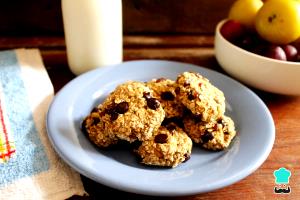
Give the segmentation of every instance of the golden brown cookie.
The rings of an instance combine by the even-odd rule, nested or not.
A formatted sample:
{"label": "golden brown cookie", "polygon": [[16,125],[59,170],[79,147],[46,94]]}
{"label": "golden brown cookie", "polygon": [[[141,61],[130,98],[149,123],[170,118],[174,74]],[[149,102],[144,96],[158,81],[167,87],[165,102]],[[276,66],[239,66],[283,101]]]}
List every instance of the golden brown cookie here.
{"label": "golden brown cookie", "polygon": [[152,91],[143,83],[134,81],[130,81],[120,85],[107,97],[103,103],[103,112],[101,113],[100,120],[105,124],[105,128],[104,128],[106,132],[115,134],[117,138],[131,142],[138,140],[143,141],[150,138],[155,131],[159,128],[165,116],[165,113],[160,103],[157,99],[153,97]]}
{"label": "golden brown cookie", "polygon": [[196,143],[201,144],[204,148],[212,150],[222,150],[228,147],[235,136],[236,134],[235,128],[233,120],[229,117],[225,116],[216,121],[206,122],[204,122],[194,117],[191,116],[184,119],[184,126],[187,133],[192,140]]}
{"label": "golden brown cookie", "polygon": [[100,116],[102,111],[102,107],[100,104],[97,108],[93,109],[93,111],[86,117],[82,123],[82,130],[89,138],[93,143],[102,148],[107,147],[109,146],[117,143],[118,139],[114,134],[109,132],[105,129],[105,125]]}
{"label": "golden brown cookie", "polygon": [[211,84],[208,79],[204,78],[203,76],[198,73],[190,72],[184,72],[178,76],[176,83],[180,86],[176,90],[178,100],[185,106],[195,115],[199,116],[202,120],[207,122],[218,119],[224,114],[225,110],[225,98],[223,92]]}
{"label": "golden brown cookie", "polygon": [[167,127],[161,126],[157,132],[153,136],[153,137],[143,142],[137,151],[138,155],[141,157],[141,161],[143,164],[156,166],[167,167],[175,167],[179,164],[186,161],[190,158],[192,147],[192,140],[188,136],[182,129],[178,127],[173,124],[169,124]]}
{"label": "golden brown cookie", "polygon": [[172,80],[163,78],[159,78],[161,79],[154,79],[148,82],[147,85],[149,88],[153,90],[153,94],[155,98],[156,98],[160,101],[163,108],[166,114],[166,118],[181,117],[182,117],[184,107],[182,103],[181,103],[177,100],[175,90],[177,86],[176,82]]}

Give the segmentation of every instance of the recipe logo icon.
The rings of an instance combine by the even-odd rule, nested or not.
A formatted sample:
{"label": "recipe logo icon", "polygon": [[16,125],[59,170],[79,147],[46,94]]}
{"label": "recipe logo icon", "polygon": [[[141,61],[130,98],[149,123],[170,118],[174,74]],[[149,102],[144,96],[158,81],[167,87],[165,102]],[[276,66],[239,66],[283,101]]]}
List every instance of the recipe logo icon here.
{"label": "recipe logo icon", "polygon": [[283,167],[276,170],[273,173],[273,174],[275,178],[275,182],[276,186],[274,188],[274,192],[277,194],[287,194],[291,193],[291,187],[287,184],[289,184],[289,179],[291,175],[291,172],[285,168]]}

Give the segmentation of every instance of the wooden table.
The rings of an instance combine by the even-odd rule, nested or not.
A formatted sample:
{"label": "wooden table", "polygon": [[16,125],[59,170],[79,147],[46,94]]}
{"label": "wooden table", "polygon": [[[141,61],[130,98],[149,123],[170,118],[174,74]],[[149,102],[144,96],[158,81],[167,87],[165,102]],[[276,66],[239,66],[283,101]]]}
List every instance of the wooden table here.
{"label": "wooden table", "polygon": [[[170,199],[184,199],[188,200],[209,199],[269,199],[273,198],[280,199],[300,199],[300,97],[291,97],[272,94],[254,90],[262,99],[271,111],[276,127],[276,140],[272,151],[268,158],[258,170],[239,182],[227,187],[213,192],[191,196],[167,198]],[[192,36],[177,35],[175,36],[125,36],[124,41],[124,60],[151,59],[164,59],[192,63],[216,70],[225,73],[219,66],[214,57],[213,44],[213,36],[196,35]],[[68,70],[64,42],[63,38],[58,37],[56,38],[20,38],[16,39],[8,38],[4,38],[0,39],[0,48],[6,48],[27,47],[40,48],[47,70],[55,88],[56,92],[75,76]],[[123,199],[165,199],[165,197],[153,197],[133,194],[120,191],[104,186],[82,176],[82,179],[86,190],[90,195],[90,197],[74,197],[70,199],[99,199],[105,195],[112,198]],[[281,167],[285,167],[293,173],[290,179],[290,185],[293,191],[288,195],[282,195],[274,194],[273,190],[275,185],[273,171]]]}

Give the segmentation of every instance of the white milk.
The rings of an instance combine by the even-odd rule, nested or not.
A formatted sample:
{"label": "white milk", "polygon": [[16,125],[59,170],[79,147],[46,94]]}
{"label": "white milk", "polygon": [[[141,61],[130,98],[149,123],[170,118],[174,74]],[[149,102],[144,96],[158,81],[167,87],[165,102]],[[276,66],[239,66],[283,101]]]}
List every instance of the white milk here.
{"label": "white milk", "polygon": [[69,66],[72,72],[77,75],[95,68],[119,63],[123,61],[122,16],[122,4],[121,0],[62,0],[62,9],[66,44],[68,61]]}

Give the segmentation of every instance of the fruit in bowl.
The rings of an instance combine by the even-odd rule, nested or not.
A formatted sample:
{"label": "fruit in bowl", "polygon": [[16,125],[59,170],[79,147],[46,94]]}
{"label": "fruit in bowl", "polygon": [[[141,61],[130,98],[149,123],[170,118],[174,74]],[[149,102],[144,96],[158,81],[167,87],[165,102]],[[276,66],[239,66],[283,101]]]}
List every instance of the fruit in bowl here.
{"label": "fruit in bowl", "polygon": [[260,9],[262,7],[263,3],[261,0],[236,0],[230,9],[228,18],[233,20],[238,21],[250,28],[253,28],[255,24],[255,18],[257,13]]}
{"label": "fruit in bowl", "polygon": [[231,20],[227,20],[222,26],[220,30],[222,36],[230,42],[239,47],[243,49],[259,55],[265,56],[267,57],[284,61],[300,61],[300,56],[298,56],[298,52],[300,52],[300,44],[293,43],[289,43],[281,45],[275,43],[271,43],[263,39],[258,33],[253,30],[247,29],[244,25],[237,21]]}
{"label": "fruit in bowl", "polygon": [[261,37],[268,41],[272,43],[279,44],[287,44],[294,41],[300,37],[300,1],[296,0],[267,0],[257,14],[255,22],[255,26],[257,31]]}
{"label": "fruit in bowl", "polygon": [[[299,80],[300,76],[300,62],[283,61],[259,55],[259,54],[244,49],[225,39],[221,32],[221,27],[229,20],[223,20],[217,25],[215,35],[215,56],[220,66],[231,76],[251,87],[265,91],[279,94],[300,96],[300,84]],[[256,52],[262,53],[266,52],[265,47],[257,47]],[[274,51],[278,53],[279,48],[271,49],[275,47],[273,46],[267,51]],[[280,52],[284,51],[284,48],[280,47],[281,48]]]}
{"label": "fruit in bowl", "polygon": [[[229,20],[225,22],[221,28],[221,34],[230,42],[240,47],[253,53],[272,58],[285,61],[299,61],[300,56],[298,54],[300,51],[299,41],[295,42],[300,36],[300,1],[294,0],[269,0],[264,3],[260,0],[237,0],[232,6],[229,13]],[[251,13],[251,15],[247,15],[244,13]],[[242,8],[245,10],[238,10]],[[247,22],[247,17],[249,18]]]}
{"label": "fruit in bowl", "polygon": [[[300,74],[300,31],[298,34],[298,27],[300,30],[300,1],[295,0],[267,0],[263,4],[257,11],[255,17],[254,28],[237,19],[229,18],[220,22],[216,27],[215,42],[215,52],[216,58],[222,68],[229,74],[248,85],[258,89],[270,92],[288,95],[300,95],[300,84],[299,80]],[[274,24],[269,24],[270,28],[261,31],[258,25],[261,18],[273,20]],[[288,34],[281,35],[283,28],[293,32]],[[286,9],[282,11],[277,5],[281,5],[282,1],[286,2],[287,6],[278,6]],[[290,19],[286,19],[286,16],[293,19],[293,23],[290,22]],[[274,14],[270,14],[270,10],[274,10]],[[237,0],[246,2],[251,0]],[[268,34],[262,34],[263,31],[268,32]],[[283,23],[279,25],[275,23]],[[273,5],[274,9],[271,9]]]}

